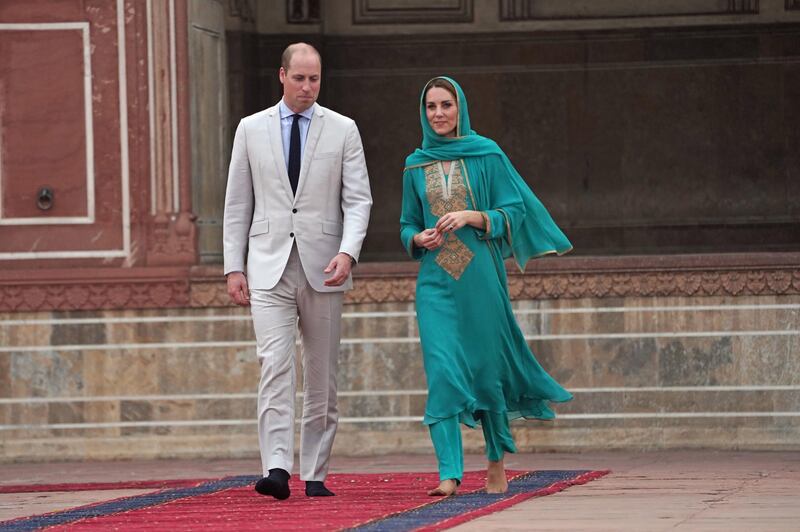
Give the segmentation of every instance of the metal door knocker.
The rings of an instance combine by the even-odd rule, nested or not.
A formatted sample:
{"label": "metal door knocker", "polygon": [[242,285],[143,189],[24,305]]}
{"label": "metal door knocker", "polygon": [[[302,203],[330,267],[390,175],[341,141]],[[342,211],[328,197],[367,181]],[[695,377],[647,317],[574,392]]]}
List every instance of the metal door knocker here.
{"label": "metal door knocker", "polygon": [[43,187],[38,191],[37,198],[37,207],[41,210],[48,210],[52,208],[53,204],[53,192],[51,188],[47,187]]}

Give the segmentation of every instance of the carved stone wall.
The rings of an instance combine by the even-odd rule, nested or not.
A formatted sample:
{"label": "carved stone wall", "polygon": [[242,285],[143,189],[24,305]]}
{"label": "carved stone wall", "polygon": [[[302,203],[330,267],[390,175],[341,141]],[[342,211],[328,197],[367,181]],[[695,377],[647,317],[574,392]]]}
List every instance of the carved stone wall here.
{"label": "carved stone wall", "polygon": [[424,1],[397,1],[353,0],[352,4],[353,16],[353,24],[431,24],[469,22],[473,22],[473,0],[452,0],[433,3]]}
{"label": "carved stone wall", "polygon": [[[473,5],[474,22],[436,26],[402,22],[346,25],[347,9],[325,12],[321,30],[307,34],[261,34],[228,32],[232,127],[243,117],[275,103],[282,92],[277,80],[277,59],[287,43],[301,39],[312,41],[323,52],[324,80],[319,102],[356,119],[364,140],[375,205],[363,253],[364,261],[405,260],[397,237],[403,160],[419,143],[418,92],[428,78],[447,73],[459,80],[467,92],[474,129],[498,141],[574,243],[577,255],[610,255],[790,251],[800,249],[800,213],[791,199],[800,193],[800,138],[794,125],[800,118],[800,106],[792,95],[800,91],[796,50],[800,48],[800,19],[781,2],[555,2],[543,0],[522,3],[567,19],[577,14],[603,13],[604,31],[580,30],[559,31],[558,20],[530,22],[552,26],[524,26],[528,22],[503,21],[497,3],[487,12],[486,3],[476,0]],[[387,11],[402,5],[415,12],[414,2],[380,2]],[[671,20],[669,27],[643,29],[648,20]],[[353,12],[370,7],[370,2],[353,2]],[[380,35],[361,32],[360,28],[383,28]],[[710,23],[702,28],[691,27],[694,19]],[[764,24],[779,16],[786,18],[782,24]],[[490,32],[506,24],[511,32]]]}
{"label": "carved stone wall", "polygon": [[246,2],[234,2],[226,3],[219,0],[195,0],[189,4],[189,53],[191,96],[192,194],[197,221],[198,253],[200,263],[218,263],[222,261],[221,253],[223,201],[227,177],[227,163],[229,159],[231,143],[227,76],[227,49],[225,35],[226,7],[246,23],[252,20],[253,14]]}
{"label": "carved stone wall", "polygon": [[[537,300],[629,297],[800,295],[800,253],[772,253],[772,254],[601,258],[597,257],[544,259],[530,264],[526,272],[520,273],[509,263],[509,292],[513,300]],[[66,271],[57,279],[49,272],[7,272],[0,277],[0,312],[62,310],[175,308],[180,307],[205,308],[231,306],[220,266],[196,266],[188,274],[185,268],[136,268],[116,271],[113,275],[104,270],[90,269]],[[400,263],[362,263],[355,273],[354,289],[345,295],[348,304],[407,302],[414,301],[417,265],[409,261]]]}
{"label": "carved stone wall", "polygon": [[[574,401],[556,405],[557,419],[553,422],[517,421],[511,426],[520,452],[591,449],[641,451],[665,448],[800,450],[800,382],[796,349],[800,334],[800,295],[723,296],[621,297],[515,301],[512,309],[523,333],[541,365],[576,397]],[[0,314],[0,462],[21,461],[169,458],[257,457],[256,389],[258,382],[258,359],[249,308],[181,308],[138,311],[45,312]],[[334,456],[420,452],[432,456],[427,428],[421,423],[426,401],[424,366],[413,302],[388,302],[345,305],[337,376],[340,419]],[[466,431],[464,445],[469,452],[482,452],[484,441],[479,431]]]}
{"label": "carved stone wall", "polygon": [[8,0],[0,11],[0,46],[4,60],[0,72],[0,286],[1,305],[8,310],[150,307],[188,305],[188,271],[197,261],[195,216],[192,207],[188,65],[187,0],[148,1]]}
{"label": "carved stone wall", "polygon": [[376,206],[364,250],[364,260],[399,260],[405,255],[397,239],[403,159],[419,144],[418,91],[433,75],[450,74],[462,84],[469,102],[473,128],[498,142],[574,243],[577,255],[604,255],[787,251],[800,249],[800,211],[794,198],[800,194],[800,136],[795,125],[800,117],[800,104],[791,95],[800,92],[800,70],[795,51],[800,49],[799,26],[533,34],[449,35],[418,36],[413,42],[397,37],[332,37],[325,39],[326,77],[323,90],[325,103],[356,120],[363,135]]}
{"label": "carved stone wall", "polygon": [[[770,253],[796,251],[800,245],[800,212],[792,199],[800,195],[798,119],[800,13],[794,0],[692,3],[698,13],[660,17],[655,2],[486,2],[353,1],[336,11],[322,6],[318,23],[310,2],[292,17],[284,0],[202,0],[189,14],[187,0],[59,2],[11,0],[3,3],[0,47],[18,46],[2,67],[0,189],[0,306],[6,310],[120,308],[227,304],[216,269],[196,269],[198,235],[205,261],[218,261],[223,184],[232,132],[238,119],[278,101],[277,59],[288,41],[308,40],[323,52],[325,70],[321,102],[356,119],[364,140],[376,204],[352,301],[407,301],[412,296],[413,270],[388,280],[384,271],[368,272],[369,261],[406,261],[397,238],[402,160],[418,143],[417,91],[431,75],[453,74],[466,88],[476,129],[499,141],[575,243],[577,254],[600,255],[699,253],[712,265],[718,252]],[[796,262],[777,272],[760,263],[751,270],[686,268],[658,273],[636,269],[612,272],[592,261],[599,271],[542,272],[510,280],[513,292],[546,297],[580,297],[587,294],[736,293],[790,293],[794,290]],[[578,20],[503,20],[501,8],[523,5],[557,11],[569,19],[569,9],[646,9],[653,23],[640,16]],[[53,71],[63,80],[47,135],[36,134],[36,113],[49,108],[23,87],[44,86]],[[39,210],[36,196],[50,175],[58,177],[52,209]],[[438,8],[457,15],[434,25],[426,17]],[[199,77],[189,77],[190,42],[196,69],[210,68]],[[48,70],[28,68],[38,58],[50,61]],[[43,150],[55,155],[52,161],[35,155]],[[222,86],[214,73],[229,71]],[[671,1],[672,11],[691,4]],[[201,213],[199,236],[194,207]],[[232,94],[226,108],[225,84]],[[157,297],[144,296],[149,285]]]}
{"label": "carved stone wall", "polygon": [[679,16],[690,17],[735,14],[759,14],[761,1],[757,0],[690,0],[666,2],[644,2],[640,0],[632,0],[612,2],[601,2],[589,0],[500,0],[500,19],[504,21],[545,20],[580,20],[591,19],[673,17]]}

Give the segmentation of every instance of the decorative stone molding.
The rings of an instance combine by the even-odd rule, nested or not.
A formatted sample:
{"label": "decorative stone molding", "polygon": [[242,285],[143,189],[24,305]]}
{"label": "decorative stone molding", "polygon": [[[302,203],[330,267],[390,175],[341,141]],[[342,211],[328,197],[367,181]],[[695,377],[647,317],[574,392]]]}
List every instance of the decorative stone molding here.
{"label": "decorative stone molding", "polygon": [[[800,253],[769,253],[761,254],[603,257],[566,257],[533,261],[524,274],[509,268],[508,284],[512,299],[610,298],[621,297],[800,295]],[[201,308],[231,306],[220,266],[196,266],[190,267],[133,268],[127,269],[44,270],[0,272],[0,312],[189,307]],[[414,302],[418,264],[409,261],[394,263],[367,263],[359,265],[355,275],[354,289],[346,293],[346,303]]]}
{"label": "decorative stone molding", "polygon": [[170,217],[164,213],[160,213],[151,219],[148,242],[149,246],[147,257],[148,265],[153,266],[183,264],[192,265],[196,259],[195,245],[196,239],[196,227],[194,223],[195,216],[187,212],[183,212],[175,216]]}
{"label": "decorative stone molding", "polygon": [[[509,291],[512,299],[533,299],[694,296],[800,295],[800,253],[751,254],[633,257],[596,257],[547,259],[532,263],[524,274],[509,268]],[[360,265],[355,273],[354,288],[346,294],[345,302],[352,303],[414,302],[417,271],[417,263],[368,263]],[[224,282],[219,281],[222,272],[214,273],[217,268],[206,267],[197,270],[191,281],[191,306],[229,306]]]}
{"label": "decorative stone molding", "polygon": [[186,307],[189,303],[187,282],[175,280],[166,282],[145,281],[141,282],[121,282],[92,284],[88,282],[82,284],[58,283],[40,286],[30,285],[12,285],[0,286],[0,311],[6,312],[60,311],[134,308],[138,309]]}
{"label": "decorative stone molding", "polygon": [[672,16],[694,16],[740,14],[758,14],[760,10],[760,0],[730,0],[723,2],[712,0],[685,0],[681,2],[671,2],[666,5],[658,5],[658,3],[644,3],[637,0],[630,0],[612,3],[596,2],[592,3],[570,0],[501,0],[499,18],[504,21],[547,20],[626,18],[646,18]]}
{"label": "decorative stone molding", "polygon": [[228,0],[227,4],[228,6],[228,15],[233,18],[239,19],[244,22],[249,23],[256,23],[256,15],[251,0]]}
{"label": "decorative stone molding", "polygon": [[796,10],[800,10],[800,0],[785,0],[785,10],[788,11]]}
{"label": "decorative stone molding", "polygon": [[800,294],[800,269],[788,270],[747,270],[743,271],[628,273],[587,273],[536,275],[512,275],[509,279],[509,290],[513,299],[599,298],[612,297],[708,296],[782,295]]}
{"label": "decorative stone molding", "polygon": [[473,22],[473,0],[451,0],[447,2],[438,2],[434,5],[425,7],[420,4],[410,8],[403,0],[375,2],[368,0],[353,0],[353,24],[416,24]]}
{"label": "decorative stone molding", "polygon": [[357,277],[354,282],[354,289],[346,294],[345,301],[348,303],[372,303],[395,302],[410,302],[415,300],[416,275],[409,277],[409,276],[390,279],[391,278],[381,278]]}
{"label": "decorative stone molding", "polygon": [[204,280],[192,281],[190,288],[190,306],[199,308],[208,307],[216,307],[233,306],[227,293],[225,281],[219,279],[214,281]]}
{"label": "decorative stone molding", "polygon": [[287,0],[287,23],[292,24],[318,24],[321,20],[321,4],[320,0]]}

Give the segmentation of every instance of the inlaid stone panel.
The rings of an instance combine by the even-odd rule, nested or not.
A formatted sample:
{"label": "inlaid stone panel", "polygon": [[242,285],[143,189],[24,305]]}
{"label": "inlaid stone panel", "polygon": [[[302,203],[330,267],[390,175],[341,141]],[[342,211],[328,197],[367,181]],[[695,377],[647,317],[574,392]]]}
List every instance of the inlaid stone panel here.
{"label": "inlaid stone panel", "polygon": [[[410,312],[410,315],[403,315],[399,316],[393,315],[369,317],[342,317],[342,338],[390,338],[418,336],[418,330],[416,318],[412,307],[409,311],[399,311],[403,312]],[[349,314],[347,306],[344,311]],[[393,311],[383,311],[389,313]]]}
{"label": "inlaid stone panel", "polygon": [[343,346],[339,358],[339,369],[337,377],[340,391],[347,390],[391,390],[424,389],[425,385],[421,354],[418,344],[400,343],[390,344],[363,344]]}
{"label": "inlaid stone panel", "polygon": [[[34,323],[27,325],[0,325],[0,346],[6,347],[21,346],[33,346],[38,345],[45,346],[49,345],[49,340],[51,336],[52,326],[47,324]],[[15,321],[24,320],[24,318],[12,318],[8,321]]]}
{"label": "inlaid stone panel", "polygon": [[740,382],[745,382],[800,385],[800,334],[781,336],[741,337],[733,344],[736,361],[736,371]]}
{"label": "inlaid stone panel", "polygon": [[[624,311],[619,311],[619,307],[610,312],[604,311],[602,307],[587,309],[587,312],[572,312],[570,307],[561,312],[557,308],[541,315],[544,334],[587,334],[668,332],[673,333],[688,332],[692,333],[730,331],[770,331],[790,329],[800,329],[800,310],[787,308],[773,309],[768,308],[760,309],[749,308],[744,305],[739,309],[732,305],[726,308],[703,309],[697,304],[679,307],[673,310],[668,306],[637,307],[623,303]],[[523,326],[523,330],[529,335],[536,331]]]}
{"label": "inlaid stone panel", "polygon": [[107,343],[106,328],[102,323],[90,323],[64,324],[56,323],[51,326],[49,338],[42,338],[46,341],[49,340],[49,344],[54,346],[65,345],[100,344]]}
{"label": "inlaid stone panel", "polygon": [[566,387],[617,386],[671,386],[741,384],[797,384],[800,367],[793,350],[798,348],[797,336],[744,336],[732,334],[731,336],[642,338],[554,339],[528,342],[543,367]]}
{"label": "inlaid stone panel", "polygon": [[158,373],[158,389],[177,394],[194,393],[207,393],[231,391],[235,392],[256,390],[260,374],[256,358],[249,350],[224,348],[226,349],[201,350],[183,349],[163,350],[157,359]]}
{"label": "inlaid stone panel", "polygon": [[82,402],[56,402],[48,404],[48,416],[46,422],[49,424],[66,424],[83,423],[86,419],[85,408],[86,404]]}
{"label": "inlaid stone panel", "polygon": [[112,343],[149,343],[235,341],[255,341],[253,326],[249,316],[245,319],[208,316],[214,319],[206,320],[204,315],[190,316],[185,319],[166,320],[153,322],[146,322],[110,323],[106,325],[108,341]]}
{"label": "inlaid stone panel", "polygon": [[11,358],[10,354],[0,353],[0,397],[10,397],[12,393]]}
{"label": "inlaid stone panel", "polygon": [[41,397],[81,395],[86,388],[87,382],[83,373],[84,365],[83,358],[79,352],[59,352],[55,348],[51,351],[44,351],[0,353],[1,357],[9,357],[10,363],[11,397]]}
{"label": "inlaid stone panel", "polygon": [[420,412],[412,410],[408,396],[386,395],[380,396],[356,397],[340,397],[338,400],[339,414],[341,418],[350,417],[391,417],[421,415]]}

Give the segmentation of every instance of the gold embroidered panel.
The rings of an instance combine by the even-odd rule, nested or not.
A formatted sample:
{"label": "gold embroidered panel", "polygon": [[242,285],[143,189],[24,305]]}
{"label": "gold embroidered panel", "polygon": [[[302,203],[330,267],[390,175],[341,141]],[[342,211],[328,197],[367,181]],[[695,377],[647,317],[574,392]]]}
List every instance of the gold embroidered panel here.
{"label": "gold embroidered panel", "polygon": [[[426,196],[431,207],[431,211],[435,216],[440,217],[450,212],[463,210],[467,209],[467,189],[464,182],[460,162],[452,161],[449,181],[446,181],[441,164],[437,162],[424,167],[426,186]],[[474,256],[473,252],[453,233],[449,233],[436,258],[436,262],[455,279],[458,280]]]}
{"label": "gold embroidered panel", "polygon": [[454,234],[450,234],[441,248],[436,258],[436,262],[455,279],[458,280],[475,254]]}
{"label": "gold embroidered panel", "polygon": [[451,173],[447,187],[441,165],[437,162],[424,167],[426,182],[426,194],[432,213],[438,218],[450,212],[467,209],[467,190],[462,177],[461,165],[453,161],[451,168]]}

